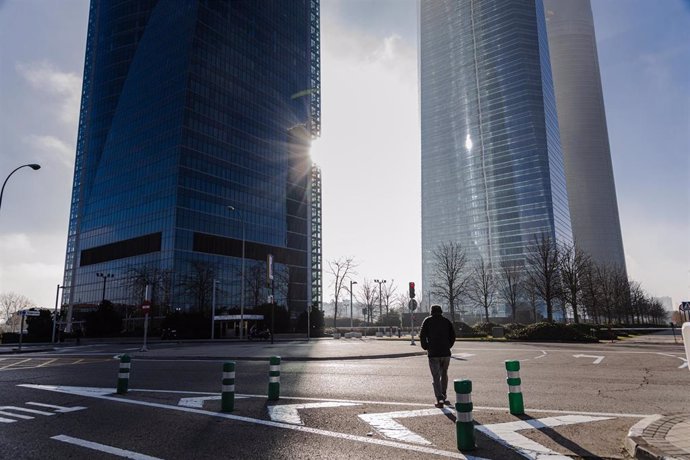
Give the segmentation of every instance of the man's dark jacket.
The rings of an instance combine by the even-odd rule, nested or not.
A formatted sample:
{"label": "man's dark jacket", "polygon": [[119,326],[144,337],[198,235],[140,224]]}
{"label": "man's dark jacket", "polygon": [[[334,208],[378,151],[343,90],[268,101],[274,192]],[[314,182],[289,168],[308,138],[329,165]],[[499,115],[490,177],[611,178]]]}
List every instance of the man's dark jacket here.
{"label": "man's dark jacket", "polygon": [[454,328],[451,322],[440,314],[433,314],[423,320],[420,335],[420,340],[422,348],[427,351],[428,357],[446,357],[451,356],[451,349],[455,342],[456,338]]}

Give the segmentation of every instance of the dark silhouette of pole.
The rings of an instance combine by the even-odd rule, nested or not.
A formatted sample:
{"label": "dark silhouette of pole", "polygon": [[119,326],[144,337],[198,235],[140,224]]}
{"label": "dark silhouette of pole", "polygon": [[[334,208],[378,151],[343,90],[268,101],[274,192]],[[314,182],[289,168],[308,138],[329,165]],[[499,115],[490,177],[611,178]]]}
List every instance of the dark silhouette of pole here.
{"label": "dark silhouette of pole", "polygon": [[97,273],[96,274],[97,277],[103,278],[102,303],[103,304],[105,300],[106,286],[107,279],[110,278],[114,277],[114,275],[109,273],[99,273],[101,272]]}
{"label": "dark silhouette of pole", "polygon": [[4,195],[4,190],[5,186],[9,179],[14,173],[20,169],[25,167],[29,167],[33,169],[33,170],[37,170],[41,168],[42,167],[38,164],[27,164],[20,166],[13,170],[7,177],[4,182],[1,190],[0,191],[0,206],[1,208],[3,193]]}

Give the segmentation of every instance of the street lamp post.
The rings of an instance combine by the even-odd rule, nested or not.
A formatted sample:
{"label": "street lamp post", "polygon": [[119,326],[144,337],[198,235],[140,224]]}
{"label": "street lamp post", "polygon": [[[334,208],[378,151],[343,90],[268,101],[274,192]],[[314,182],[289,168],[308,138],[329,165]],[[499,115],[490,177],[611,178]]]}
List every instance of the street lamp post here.
{"label": "street lamp post", "polygon": [[358,282],[350,280],[350,303],[351,323],[351,332],[353,329],[353,299],[352,286]]}
{"label": "street lamp post", "polygon": [[215,322],[216,300],[216,287],[219,282],[219,281],[214,279],[213,282],[212,299],[212,303],[211,326],[211,340],[214,340],[215,328]]}
{"label": "street lamp post", "polygon": [[25,167],[29,167],[34,170],[38,170],[42,167],[38,164],[27,164],[20,166],[13,170],[7,177],[4,182],[1,190],[0,191],[0,207],[1,205],[5,186],[10,177],[18,170]]}
{"label": "street lamp post", "polygon": [[[380,316],[382,313],[382,284],[384,284],[388,281],[384,279],[380,280],[376,279],[373,281],[379,284],[379,308]],[[386,323],[388,319],[389,318],[386,318]]]}
{"label": "street lamp post", "polygon": [[55,343],[56,331],[56,326],[58,313],[57,312],[59,296],[60,289],[64,289],[64,286],[62,286],[58,284],[57,286],[56,293],[56,297],[55,304],[53,321],[52,330],[52,334],[51,343]]}
{"label": "street lamp post", "polygon": [[242,212],[233,206],[226,206],[231,211],[240,213],[240,216],[242,220],[242,251],[241,274],[241,294],[240,317],[240,340],[244,339],[243,338],[244,316],[244,296],[245,274],[245,229],[246,225],[244,212]]}
{"label": "street lamp post", "polygon": [[96,273],[96,276],[102,278],[103,280],[102,300],[101,305],[105,301],[106,285],[107,279],[110,278],[114,277],[114,275],[109,273],[102,273],[98,272],[100,273]]}

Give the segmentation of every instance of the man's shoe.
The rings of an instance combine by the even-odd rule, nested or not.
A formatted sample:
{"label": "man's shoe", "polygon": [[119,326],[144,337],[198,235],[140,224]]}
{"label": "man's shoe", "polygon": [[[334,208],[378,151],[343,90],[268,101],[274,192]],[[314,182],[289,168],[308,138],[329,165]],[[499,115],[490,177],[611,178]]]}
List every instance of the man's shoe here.
{"label": "man's shoe", "polygon": [[443,403],[445,405],[450,406],[451,404],[449,400],[444,400]]}
{"label": "man's shoe", "polygon": [[439,400],[436,404],[435,402],[435,407],[438,408],[443,408],[444,406],[444,402]]}

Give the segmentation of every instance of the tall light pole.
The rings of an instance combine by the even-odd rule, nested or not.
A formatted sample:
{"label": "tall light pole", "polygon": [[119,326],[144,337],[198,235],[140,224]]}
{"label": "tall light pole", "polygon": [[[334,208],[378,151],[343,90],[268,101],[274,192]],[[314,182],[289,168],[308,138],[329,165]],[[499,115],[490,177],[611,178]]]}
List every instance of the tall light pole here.
{"label": "tall light pole", "polygon": [[375,279],[374,282],[379,284],[379,308],[380,316],[382,313],[382,284],[384,284],[388,281],[384,279],[382,280]]}
{"label": "tall light pole", "polygon": [[105,299],[106,287],[106,283],[108,278],[110,278],[114,277],[114,275],[109,273],[99,273],[101,272],[97,273],[96,274],[97,277],[103,278],[102,303],[103,303]]}
{"label": "tall light pole", "polygon": [[353,329],[353,299],[352,286],[358,282],[350,280],[350,290],[349,288],[350,294],[350,299],[351,327],[351,332]]}
{"label": "tall light pole", "polygon": [[1,205],[5,186],[10,177],[18,170],[25,167],[29,167],[34,170],[38,170],[42,167],[38,164],[27,164],[20,166],[13,170],[7,177],[4,182],[1,190],[0,191],[0,207]]}
{"label": "tall light pole", "polygon": [[216,287],[219,282],[219,281],[214,279],[213,282],[212,299],[212,303],[211,326],[211,340],[214,340],[215,326],[215,321],[216,299]]}
{"label": "tall light pole", "polygon": [[242,221],[242,251],[241,274],[241,285],[240,326],[240,340],[244,339],[243,338],[244,314],[244,296],[245,274],[245,218],[244,213],[237,209],[233,206],[226,206],[231,211],[239,213]]}
{"label": "tall light pole", "polygon": [[59,296],[60,289],[64,289],[64,286],[58,285],[57,284],[56,294],[55,307],[54,312],[52,330],[52,334],[51,343],[55,343],[56,329],[57,318],[58,316],[57,312]]}

